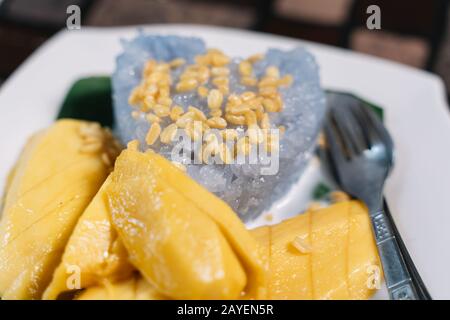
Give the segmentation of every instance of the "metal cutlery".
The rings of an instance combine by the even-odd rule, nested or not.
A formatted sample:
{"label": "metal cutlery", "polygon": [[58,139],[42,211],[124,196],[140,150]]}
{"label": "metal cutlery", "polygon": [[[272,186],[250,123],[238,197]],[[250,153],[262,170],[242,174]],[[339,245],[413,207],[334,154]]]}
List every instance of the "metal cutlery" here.
{"label": "metal cutlery", "polygon": [[351,195],[363,201],[368,206],[376,242],[383,267],[383,271],[390,298],[395,300],[406,299],[431,299],[431,298],[412,261],[400,236],[388,209],[384,204],[383,193],[384,183],[393,165],[393,143],[387,131],[381,122],[367,107],[357,103],[331,105],[325,128],[325,133],[328,146],[329,156],[335,178],[342,189]]}

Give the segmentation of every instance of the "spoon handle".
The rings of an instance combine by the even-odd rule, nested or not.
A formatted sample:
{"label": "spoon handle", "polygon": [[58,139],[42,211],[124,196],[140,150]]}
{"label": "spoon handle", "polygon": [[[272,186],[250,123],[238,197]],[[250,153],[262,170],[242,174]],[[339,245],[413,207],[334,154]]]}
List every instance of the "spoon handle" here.
{"label": "spoon handle", "polygon": [[380,258],[382,263],[384,276],[390,297],[393,300],[416,300],[420,299],[416,290],[409,271],[399,247],[399,245],[395,236],[390,222],[386,214],[383,209],[370,213],[370,215]]}
{"label": "spoon handle", "polygon": [[393,234],[397,240],[398,246],[401,253],[403,257],[411,277],[412,281],[415,286],[418,297],[421,300],[433,300],[427,289],[420,275],[417,270],[413,261],[405,245],[395,224],[387,203],[385,199],[383,199],[383,207],[387,217],[391,225]]}

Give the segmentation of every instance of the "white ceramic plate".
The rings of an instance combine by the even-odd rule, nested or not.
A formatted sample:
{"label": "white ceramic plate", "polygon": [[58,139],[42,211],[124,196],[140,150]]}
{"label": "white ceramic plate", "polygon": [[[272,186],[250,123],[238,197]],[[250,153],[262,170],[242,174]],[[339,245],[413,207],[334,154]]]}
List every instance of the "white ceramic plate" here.
{"label": "white ceramic plate", "polygon": [[[386,186],[386,196],[398,227],[417,267],[434,298],[441,299],[450,298],[450,218],[449,184],[450,180],[450,118],[443,85],[439,78],[431,74],[394,63],[340,49],[282,37],[230,29],[188,25],[154,25],[143,27],[148,31],[156,33],[187,35],[202,37],[210,47],[221,48],[230,55],[246,56],[253,53],[263,52],[269,47],[288,48],[303,44],[315,55],[321,68],[322,83],[326,88],[352,92],[383,107],[385,111],[386,124],[392,135],[396,146],[396,166]],[[72,83],[80,77],[103,74],[109,75],[114,67],[114,60],[120,49],[119,39],[133,37],[136,33],[136,27],[99,29],[95,28],[83,28],[79,31],[62,31],[36,51],[0,88],[0,190],[2,190],[7,173],[16,159],[28,136],[37,130],[51,124],[66,93]],[[304,208],[306,194],[301,191],[318,178],[317,164],[312,163],[301,180],[290,193],[290,200],[277,204],[277,218],[295,214]],[[383,298],[386,294],[382,293],[378,296]]]}

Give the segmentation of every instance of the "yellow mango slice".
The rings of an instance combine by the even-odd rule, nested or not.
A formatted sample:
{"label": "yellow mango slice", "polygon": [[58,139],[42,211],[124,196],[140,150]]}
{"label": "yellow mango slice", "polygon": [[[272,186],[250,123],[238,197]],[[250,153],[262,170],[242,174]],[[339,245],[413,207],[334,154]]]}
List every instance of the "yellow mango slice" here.
{"label": "yellow mango slice", "polygon": [[299,223],[293,219],[288,220],[269,228],[270,234],[270,276],[270,286],[269,284],[270,299],[312,299],[311,267],[309,254],[299,254],[299,251],[293,246],[292,242],[297,236],[301,238],[305,246],[310,246],[309,230],[311,217],[310,213],[306,213],[301,216],[303,221]]}
{"label": "yellow mango slice", "polygon": [[[247,282],[247,276],[233,249],[215,222],[194,203],[171,185],[169,181],[161,178],[161,172],[167,169],[158,165],[148,153],[145,154],[130,148],[121,153],[116,162],[115,169],[111,176],[111,183],[106,189],[112,223],[129,253],[130,260],[141,273],[159,292],[170,298],[181,299],[235,299],[239,297]],[[174,165],[168,170],[181,172]],[[195,201],[202,202],[203,198],[199,197]]]}
{"label": "yellow mango slice", "polygon": [[260,252],[261,249],[256,241],[252,237],[239,218],[227,204],[196,182],[183,172],[175,169],[173,165],[163,157],[149,150],[146,155],[162,170],[155,171],[159,178],[166,181],[181,194],[190,201],[200,210],[206,213],[218,226],[225,237],[232,247],[246,271],[248,282],[245,291],[245,297],[252,298],[262,299],[266,297],[266,274]]}
{"label": "yellow mango slice", "polygon": [[[351,202],[349,206],[350,224],[348,244],[348,284],[351,299],[366,299],[373,295],[376,290],[374,286],[377,283],[371,283],[370,279],[372,275],[379,285],[383,277],[381,264],[379,258],[377,249],[374,241],[372,228],[369,216],[366,208],[359,202]],[[377,270],[377,275],[373,272]]]}
{"label": "yellow mango slice", "polygon": [[99,148],[95,150],[85,148],[86,142],[81,132],[87,122],[72,120],[61,120],[46,130],[33,137],[25,148],[14,170],[5,199],[2,218],[0,222],[0,296],[4,299],[38,299],[49,282],[53,271],[60,261],[64,247],[79,217],[99,188],[109,172],[109,167],[102,158],[103,147],[108,145],[111,137],[99,129],[100,135],[96,137]]}
{"label": "yellow mango slice", "polygon": [[271,232],[272,226],[264,226],[258,228],[249,230],[251,235],[259,244],[259,250],[263,264],[263,268],[265,272],[265,286],[266,284],[265,293],[265,298],[269,297],[268,289],[269,281],[268,275],[268,271],[270,267],[270,261],[269,261],[271,246]]}
{"label": "yellow mango slice", "polygon": [[44,293],[43,299],[55,299],[62,293],[69,290],[67,283],[73,275],[71,267],[75,266],[79,272],[80,286],[78,289],[99,285],[107,281],[116,281],[128,277],[133,269],[132,265],[128,261],[128,255],[122,243],[119,239],[117,233],[113,228],[110,221],[105,199],[105,190],[110,182],[110,178],[108,178],[98,192],[80,218],[67,244],[60,264],[55,271],[51,282]]}
{"label": "yellow mango slice", "polygon": [[[381,269],[376,247],[373,238],[369,218],[366,210],[359,202],[351,201],[336,204],[320,210],[310,211],[276,225],[263,227],[252,230],[252,234],[266,249],[269,278],[268,290],[270,299],[368,299],[375,291],[368,286],[368,267],[376,267]],[[300,244],[301,250],[294,244],[295,240]]]}
{"label": "yellow mango slice", "polygon": [[346,269],[347,263],[349,220],[349,212],[348,203],[342,203],[335,206],[325,208],[322,210],[312,213],[311,232],[311,247],[315,248],[311,251],[311,263],[314,299],[348,299],[350,295],[348,290]]}
{"label": "yellow mango slice", "polygon": [[78,300],[160,300],[165,298],[155,290],[145,279],[140,276],[133,276],[133,277],[117,282],[106,282],[102,285],[90,287],[80,293],[76,298]]}

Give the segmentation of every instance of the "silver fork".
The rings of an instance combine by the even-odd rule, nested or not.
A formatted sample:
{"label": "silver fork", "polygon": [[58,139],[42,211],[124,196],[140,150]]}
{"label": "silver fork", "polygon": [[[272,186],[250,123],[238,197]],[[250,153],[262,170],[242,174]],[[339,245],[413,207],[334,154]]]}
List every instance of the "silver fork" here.
{"label": "silver fork", "polygon": [[383,208],[383,189],[384,183],[393,165],[393,143],[388,133],[376,116],[365,107],[355,104],[336,106],[331,106],[325,128],[325,133],[329,148],[331,160],[339,183],[343,190],[364,202],[369,210],[371,221],[387,287],[392,300],[415,300],[423,298],[418,294],[420,290],[413,281],[400,249],[398,240],[394,235],[392,223]]}

